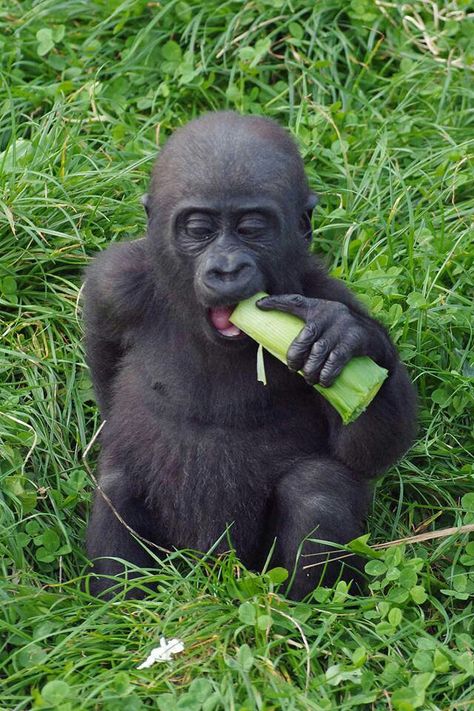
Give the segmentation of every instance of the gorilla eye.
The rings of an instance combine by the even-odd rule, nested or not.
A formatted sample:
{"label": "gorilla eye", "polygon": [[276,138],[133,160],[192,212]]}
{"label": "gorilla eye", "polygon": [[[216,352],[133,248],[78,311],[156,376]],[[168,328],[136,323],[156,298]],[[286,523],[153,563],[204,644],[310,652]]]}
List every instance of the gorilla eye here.
{"label": "gorilla eye", "polygon": [[267,222],[264,217],[257,215],[251,215],[243,217],[238,223],[237,226],[237,231],[239,235],[246,236],[252,236],[258,234],[267,228]]}
{"label": "gorilla eye", "polygon": [[192,215],[186,220],[185,227],[185,231],[188,236],[195,239],[204,239],[212,235],[215,231],[215,226],[212,220],[207,215]]}

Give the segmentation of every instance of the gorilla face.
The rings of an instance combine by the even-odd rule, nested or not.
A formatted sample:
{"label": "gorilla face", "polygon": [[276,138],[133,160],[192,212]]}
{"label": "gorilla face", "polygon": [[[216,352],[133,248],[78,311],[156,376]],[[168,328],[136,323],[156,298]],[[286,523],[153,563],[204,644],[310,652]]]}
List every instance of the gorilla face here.
{"label": "gorilla face", "polygon": [[[228,320],[235,305],[259,291],[277,294],[298,289],[298,257],[305,258],[308,250],[304,237],[310,234],[310,216],[315,200],[308,187],[302,162],[295,144],[285,131],[272,122],[259,117],[246,117],[230,113],[223,115],[206,115],[176,132],[163,149],[154,171],[147,207],[149,218],[149,236],[159,267],[161,281],[168,278],[171,293],[183,295],[183,310],[193,303],[195,322],[206,336],[219,346],[245,342],[246,336]],[[176,280],[180,281],[180,289],[176,289]]]}
{"label": "gorilla face", "polygon": [[259,291],[270,289],[272,274],[267,265],[277,261],[278,244],[282,229],[278,207],[270,202],[249,197],[245,199],[230,200],[223,204],[198,201],[178,206],[173,231],[177,251],[191,262],[195,297],[200,306],[205,310],[210,333],[217,342],[245,338],[238,328],[230,323],[229,317],[235,304]]}

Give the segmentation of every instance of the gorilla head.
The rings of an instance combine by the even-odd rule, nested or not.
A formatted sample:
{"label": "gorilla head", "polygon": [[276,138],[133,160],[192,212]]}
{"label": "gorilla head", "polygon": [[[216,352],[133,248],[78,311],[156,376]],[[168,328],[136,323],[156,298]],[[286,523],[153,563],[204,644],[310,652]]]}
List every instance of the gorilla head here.
{"label": "gorilla head", "polygon": [[245,337],[229,320],[232,308],[239,301],[263,290],[274,294],[299,291],[300,287],[301,261],[307,258],[307,238],[311,233],[311,213],[317,198],[309,190],[302,161],[295,143],[286,132],[271,120],[255,116],[243,116],[230,112],[218,112],[198,118],[179,130],[171,137],[162,151],[154,169],[146,206],[149,219],[148,240],[160,283],[167,283],[175,312],[217,344],[228,346],[230,341],[244,341]]}

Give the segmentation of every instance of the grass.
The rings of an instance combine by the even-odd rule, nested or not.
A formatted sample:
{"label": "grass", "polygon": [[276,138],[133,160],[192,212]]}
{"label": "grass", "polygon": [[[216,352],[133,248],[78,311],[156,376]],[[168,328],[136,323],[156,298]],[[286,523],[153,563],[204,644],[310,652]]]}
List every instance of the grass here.
{"label": "grass", "polygon": [[[157,149],[175,127],[203,111],[227,107],[269,115],[290,128],[301,145],[311,183],[322,199],[315,220],[315,249],[323,253],[334,274],[346,280],[390,330],[419,390],[420,436],[409,454],[378,484],[369,523],[371,544],[474,521],[472,410],[473,347],[474,83],[472,4],[465,0],[393,2],[365,0],[288,0],[149,2],[142,0],[5,0],[0,11],[0,321],[1,568],[0,655],[1,709],[91,709],[230,710],[435,709],[463,711],[474,708],[473,603],[474,542],[459,534],[389,549],[367,558],[368,595],[354,599],[341,583],[335,590],[318,589],[310,601],[294,605],[278,594],[278,571],[259,576],[244,571],[234,557],[199,560],[190,552],[175,553],[157,571],[158,593],[143,602],[94,600],[86,593],[84,531],[93,485],[83,455],[99,424],[82,353],[79,294],[82,270],[92,255],[112,241],[142,234],[146,223],[140,202]],[[186,650],[172,661],[139,672],[136,668],[162,636],[182,638]],[[98,450],[94,445],[87,459],[93,467]]]}

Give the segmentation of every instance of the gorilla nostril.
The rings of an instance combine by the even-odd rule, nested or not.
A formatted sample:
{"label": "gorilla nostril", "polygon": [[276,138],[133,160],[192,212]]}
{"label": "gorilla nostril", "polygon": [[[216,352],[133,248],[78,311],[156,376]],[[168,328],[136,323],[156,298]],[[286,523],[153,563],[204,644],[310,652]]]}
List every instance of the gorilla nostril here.
{"label": "gorilla nostril", "polygon": [[223,281],[232,281],[243,275],[241,274],[248,269],[250,265],[246,263],[241,263],[229,269],[219,268],[214,268],[209,271],[209,275],[212,280]]}

